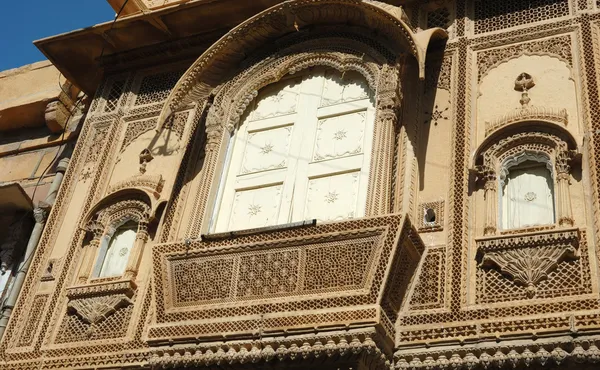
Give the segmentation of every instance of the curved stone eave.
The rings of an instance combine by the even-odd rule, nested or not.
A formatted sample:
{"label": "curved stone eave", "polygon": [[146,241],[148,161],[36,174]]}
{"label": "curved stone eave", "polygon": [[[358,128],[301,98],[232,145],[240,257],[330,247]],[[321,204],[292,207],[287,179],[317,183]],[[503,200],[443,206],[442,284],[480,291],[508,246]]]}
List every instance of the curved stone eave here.
{"label": "curved stone eave", "polygon": [[[363,27],[367,27],[397,40],[399,44],[417,59],[420,78],[424,79],[425,58],[430,41],[447,37],[446,31],[440,28],[429,29],[415,34],[406,22],[401,8],[371,0],[288,0],[259,13],[231,30],[204,52],[181,77],[169,95],[158,118],[157,130],[160,130],[169,116],[191,102],[206,99],[225,76],[231,70],[248,54],[261,46],[286,34],[313,24],[355,23]],[[318,15],[319,6],[341,6],[346,12],[324,12]],[[369,22],[362,23],[365,19]]]}
{"label": "curved stone eave", "polygon": [[429,29],[414,34],[413,38],[415,42],[417,49],[417,54],[416,56],[418,64],[419,70],[419,78],[424,81],[425,75],[425,68],[427,52],[429,46],[432,41],[447,39],[448,35],[446,30],[438,27],[433,28]]}

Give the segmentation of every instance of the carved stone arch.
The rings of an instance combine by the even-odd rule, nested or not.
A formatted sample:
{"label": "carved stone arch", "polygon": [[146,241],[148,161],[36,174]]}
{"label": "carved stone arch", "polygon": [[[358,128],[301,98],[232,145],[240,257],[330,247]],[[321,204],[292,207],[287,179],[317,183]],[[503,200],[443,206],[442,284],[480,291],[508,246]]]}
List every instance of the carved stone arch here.
{"label": "carved stone arch", "polygon": [[[262,88],[280,80],[283,76],[316,66],[326,66],[341,72],[352,71],[363,76],[371,90],[375,105],[375,111],[373,141],[367,198],[366,215],[384,214],[390,212],[393,165],[389,158],[389,153],[394,153],[399,109],[402,95],[401,90],[401,56],[394,57],[392,53],[383,53],[373,46],[374,39],[370,45],[365,35],[342,38],[338,36],[333,37],[322,34],[315,38],[304,38],[294,43],[293,37],[287,38],[291,45],[254,59],[255,63],[248,66],[228,81],[217,88],[207,109],[204,124],[206,135],[203,166],[208,169],[206,177],[199,186],[200,191],[209,193],[200,197],[211,203],[216,192],[214,184],[218,182],[217,176],[221,173],[218,166],[222,165],[230,134],[238,124],[245,111]],[[207,202],[197,202],[194,208],[194,214],[188,228],[188,235],[197,235],[203,226],[202,218],[207,215]],[[346,36],[353,34],[346,31]]]}
{"label": "carved stone arch", "polygon": [[202,54],[183,75],[169,95],[159,117],[158,126],[160,127],[172,113],[206,99],[246,57],[257,49],[286,35],[306,28],[310,25],[316,26],[341,24],[352,27],[358,27],[378,33],[378,37],[389,41],[396,46],[395,54],[407,53],[416,57],[419,66],[420,77],[424,78],[425,59],[428,45],[432,39],[442,39],[447,37],[447,33],[439,27],[417,33],[412,31],[401,8],[372,0],[289,0],[272,7],[247,20],[230,31]]}
{"label": "carved stone arch", "polygon": [[150,208],[148,204],[142,200],[138,199],[128,199],[126,200],[122,200],[102,210],[98,213],[97,220],[103,225],[108,228],[116,228],[128,221],[134,221],[139,224],[148,224],[150,217]]}
{"label": "carved stone arch", "polygon": [[[376,55],[376,51],[356,41],[345,39],[335,39],[325,38],[319,40],[319,46],[305,51],[299,51],[304,44],[304,42],[291,48],[280,51],[276,56],[256,64],[248,68],[223,87],[215,97],[209,118],[216,119],[223,123],[230,132],[238,125],[241,118],[248,106],[256,97],[260,89],[278,81],[288,74],[295,74],[305,69],[317,66],[330,67],[340,72],[355,71],[363,76],[374,94],[377,93],[382,67],[387,62],[381,56]],[[331,46],[333,42],[344,43],[344,47]],[[211,124],[207,126],[207,131],[215,126]],[[399,89],[399,83],[395,83],[395,87]],[[375,58],[370,56],[375,54]]]}
{"label": "carved stone arch", "polygon": [[559,147],[564,150],[577,151],[578,147],[576,140],[564,127],[555,123],[540,121],[517,121],[497,130],[487,137],[479,146],[475,152],[473,157],[474,165],[491,165],[490,160],[495,157],[514,147],[527,144],[532,145],[537,143],[557,148]]}
{"label": "carved stone arch", "polygon": [[132,220],[140,224],[148,224],[152,218],[152,206],[151,199],[145,192],[135,189],[126,189],[110,195],[97,203],[82,220],[82,227],[88,230],[99,227],[104,231],[111,227],[121,223],[125,220]]}

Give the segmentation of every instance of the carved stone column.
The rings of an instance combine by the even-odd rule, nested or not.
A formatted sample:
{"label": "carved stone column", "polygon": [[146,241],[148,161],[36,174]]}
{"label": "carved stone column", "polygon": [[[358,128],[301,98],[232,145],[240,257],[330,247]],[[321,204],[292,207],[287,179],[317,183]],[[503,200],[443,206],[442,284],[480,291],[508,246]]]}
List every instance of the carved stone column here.
{"label": "carved stone column", "polygon": [[87,227],[87,230],[93,233],[93,238],[89,244],[85,248],[83,253],[82,262],[78,276],[78,284],[85,284],[88,280],[92,270],[98,247],[100,244],[100,240],[103,233],[104,229],[100,223],[94,222],[90,222]]}
{"label": "carved stone column", "polygon": [[497,178],[496,173],[492,167],[483,165],[485,166],[477,166],[476,169],[479,177],[485,181],[484,186],[485,213],[484,234],[486,236],[495,234],[497,230],[498,199],[497,192]]}
{"label": "carved stone column", "polygon": [[147,223],[142,221],[141,220],[138,226],[138,230],[136,235],[136,239],[130,254],[124,276],[127,280],[128,279],[134,280],[137,275],[142,254],[145,245],[149,238],[149,235],[147,229]]}
{"label": "carved stone column", "polygon": [[397,68],[392,66],[384,66],[382,71],[377,94],[376,118],[374,126],[374,135],[372,167],[370,170],[372,178],[376,176],[371,182],[370,195],[367,203],[366,216],[386,214],[390,211],[391,199],[392,190],[390,184],[392,184],[395,136],[398,123],[398,117],[402,98],[399,73]]}
{"label": "carved stone column", "polygon": [[196,237],[201,233],[202,222],[209,196],[207,190],[210,188],[219,156],[224,132],[224,111],[219,107],[214,105],[209,108],[205,122],[206,140],[205,149],[205,153],[202,177],[198,185],[197,190],[199,193],[194,208],[194,213],[186,232],[186,237]]}
{"label": "carved stone column", "polygon": [[559,226],[573,226],[574,222],[571,204],[569,187],[570,183],[570,165],[569,163],[572,157],[572,152],[567,150],[562,150],[557,153],[556,163],[557,183],[557,219]]}

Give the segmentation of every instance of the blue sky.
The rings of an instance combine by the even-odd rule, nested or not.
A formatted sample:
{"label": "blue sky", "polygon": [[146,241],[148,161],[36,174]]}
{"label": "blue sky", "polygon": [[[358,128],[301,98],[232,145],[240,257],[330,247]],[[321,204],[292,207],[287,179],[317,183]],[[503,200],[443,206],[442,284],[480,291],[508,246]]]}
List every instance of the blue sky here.
{"label": "blue sky", "polygon": [[101,23],[114,19],[115,13],[106,0],[13,0],[11,1],[2,1],[0,17],[0,71],[25,65],[45,59],[44,55],[33,45],[32,41]]}

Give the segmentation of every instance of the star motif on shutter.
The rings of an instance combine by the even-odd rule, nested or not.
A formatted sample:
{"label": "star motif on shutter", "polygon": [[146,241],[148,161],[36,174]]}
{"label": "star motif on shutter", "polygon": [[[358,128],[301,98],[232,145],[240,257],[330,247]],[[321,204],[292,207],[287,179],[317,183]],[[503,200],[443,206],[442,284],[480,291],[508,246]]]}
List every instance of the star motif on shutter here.
{"label": "star motif on shutter", "polygon": [[260,205],[252,204],[248,206],[248,214],[251,216],[255,216],[259,213],[261,212],[261,208],[262,208]]}
{"label": "star motif on shutter", "polygon": [[525,194],[524,197],[525,200],[530,202],[536,199],[537,197],[536,193],[534,192],[529,192]]}
{"label": "star motif on shutter", "polygon": [[344,130],[339,130],[334,133],[334,139],[337,140],[342,140],[347,137],[347,132]]}
{"label": "star motif on shutter", "polygon": [[339,195],[336,191],[332,191],[334,192],[328,192],[325,196],[325,201],[330,204],[335,202],[338,199]]}
{"label": "star motif on shutter", "polygon": [[271,152],[273,150],[274,146],[272,144],[268,143],[269,144],[262,145],[264,146],[260,148],[262,149],[260,150],[262,154],[267,154]]}

